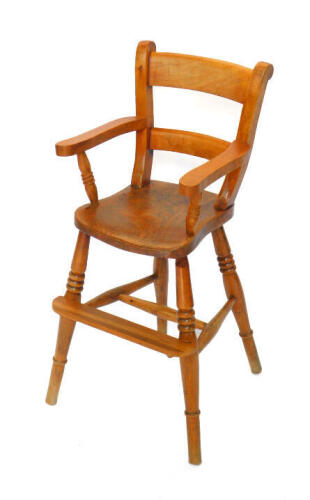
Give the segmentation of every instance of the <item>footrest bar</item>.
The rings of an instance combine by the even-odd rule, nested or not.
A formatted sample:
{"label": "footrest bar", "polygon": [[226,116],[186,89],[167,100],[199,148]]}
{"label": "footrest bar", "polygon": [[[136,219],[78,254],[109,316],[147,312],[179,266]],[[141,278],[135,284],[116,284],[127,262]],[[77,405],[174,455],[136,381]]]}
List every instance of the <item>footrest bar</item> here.
{"label": "footrest bar", "polygon": [[72,320],[81,322],[88,325],[149,348],[167,355],[171,357],[175,356],[180,357],[187,355],[194,351],[195,347],[171,336],[161,333],[146,327],[97,309],[86,304],[81,304],[69,301],[63,297],[57,297],[53,302],[53,307],[54,311],[62,316]]}

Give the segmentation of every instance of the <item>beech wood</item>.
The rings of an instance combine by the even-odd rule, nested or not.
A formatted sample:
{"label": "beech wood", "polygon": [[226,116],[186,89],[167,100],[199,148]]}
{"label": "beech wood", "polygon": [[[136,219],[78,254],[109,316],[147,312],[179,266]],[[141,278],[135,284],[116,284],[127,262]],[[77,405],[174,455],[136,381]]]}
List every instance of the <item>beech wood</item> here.
{"label": "beech wood", "polygon": [[[195,235],[195,227],[200,214],[202,199],[201,193],[203,189],[221,177],[233,171],[242,167],[243,162],[247,161],[250,150],[249,146],[234,141],[225,151],[217,156],[212,160],[194,169],[183,176],[180,180],[180,192],[191,197],[186,220],[186,230],[189,235]],[[217,200],[214,205],[217,206]]]}
{"label": "beech wood", "polygon": [[[155,43],[151,41],[141,41],[137,47],[135,67],[136,89],[136,116],[119,119],[80,135],[56,144],[56,153],[61,156],[77,155],[78,164],[90,203],[77,209],[74,222],[80,230],[64,297],[55,298],[53,307],[60,315],[59,330],[46,401],[50,404],[56,403],[76,320],[167,355],[180,357],[180,361],[185,402],[188,440],[189,461],[193,464],[201,463],[199,415],[199,354],[215,335],[228,312],[233,311],[253,374],[259,373],[261,368],[248,317],[243,292],[223,226],[233,215],[233,206],[249,161],[267,83],[273,72],[272,65],[260,61],[253,69],[223,61],[181,54],[157,53]],[[153,101],[153,85],[166,86],[203,91],[242,103],[242,110],[237,135],[232,143],[211,136],[180,130],[154,128]],[[121,249],[154,257],[153,274],[107,291],[81,305],[81,299],[86,267],[90,236]],[[208,233],[212,234],[228,300],[224,306],[209,323],[195,319],[189,269],[187,257]],[[112,138],[131,131],[136,131],[136,151],[131,185],[107,198],[98,200],[96,183],[85,151]],[[151,180],[153,151],[158,149],[188,154],[211,160],[184,175],[177,184]],[[116,301],[116,299],[158,316],[158,331],[134,323],[96,309]],[[176,258],[177,311],[167,306],[168,274],[168,258]],[[131,293],[153,282],[157,303],[131,297]],[[225,177],[219,194],[203,191],[207,187],[221,176]],[[168,320],[178,323],[179,339],[166,334]],[[195,328],[201,329],[200,336],[196,338]]]}
{"label": "beech wood", "polygon": [[176,288],[178,312],[178,326],[180,334],[179,336],[180,340],[186,343],[194,349],[194,353],[180,360],[182,378],[185,404],[185,412],[187,425],[188,447],[189,462],[195,465],[199,465],[201,461],[200,428],[199,417],[200,412],[199,407],[199,370],[198,345],[195,333],[195,315],[193,307],[193,301],[189,269],[187,257],[176,260]]}
{"label": "beech wood", "polygon": [[262,369],[261,366],[253,336],[253,332],[250,326],[243,290],[238,276],[236,272],[236,268],[227,238],[223,227],[219,229],[212,233],[216,253],[218,257],[219,266],[223,277],[224,285],[227,297],[229,298],[234,297],[236,301],[233,306],[232,310],[239,328],[240,333],[249,362],[251,370],[254,374],[260,373]]}
{"label": "beech wood", "polygon": [[[178,311],[172,308],[165,306],[149,301],[135,297],[125,294],[119,294],[118,300],[135,307],[144,311],[155,315],[163,319],[178,323]],[[201,329],[205,329],[208,325],[208,324],[195,318],[195,324],[196,328]]]}
{"label": "beech wood", "polygon": [[[234,297],[229,299],[226,303],[214,317],[206,324],[197,340],[198,344],[198,349],[200,353],[210,342],[214,337],[219,330],[224,320],[228,314],[231,310],[236,301]],[[197,327],[197,320],[196,325]]]}
{"label": "beech wood", "polygon": [[146,327],[89,306],[85,304],[75,303],[67,301],[64,297],[57,297],[53,302],[53,310],[62,316],[72,320],[81,322],[88,325],[149,348],[171,356],[181,356],[186,355],[192,351],[192,347],[181,341],[173,337],[156,331]]}
{"label": "beech wood", "polygon": [[151,275],[146,277],[114,288],[107,291],[86,302],[87,305],[98,308],[112,303],[120,299],[119,298],[120,294],[130,294],[154,282],[157,277],[155,273]]}
{"label": "beech wood", "polygon": [[[46,399],[46,402],[51,405],[56,405],[65,366],[67,359],[67,355],[76,323],[75,320],[60,317],[56,347]],[[89,236],[79,231],[79,233],[67,283],[67,289],[64,300],[68,303],[78,304],[81,300],[81,294],[83,287],[89,247]]]}
{"label": "beech wood", "polygon": [[135,68],[136,96],[136,115],[145,118],[145,127],[136,134],[136,149],[135,162],[133,171],[131,184],[135,187],[141,187],[148,184],[150,180],[152,165],[153,153],[150,147],[150,131],[154,124],[153,109],[153,92],[152,87],[148,84],[149,64],[150,53],[156,50],[155,43],[150,41],[143,41],[138,44],[136,55]]}
{"label": "beech wood", "polygon": [[229,145],[227,149],[210,161],[192,170],[184,175],[180,180],[180,192],[185,195],[189,196],[201,191],[221,177],[241,167],[242,162],[250,152],[250,147],[247,145],[237,141],[235,141]]}
{"label": "beech wood", "polygon": [[[267,84],[273,73],[273,65],[263,62],[259,62],[255,67],[252,73],[246,101],[243,107],[236,139],[242,143],[247,144],[252,147],[254,140],[258,121]],[[234,203],[236,197],[245,173],[250,156],[248,156],[239,169],[232,172],[227,175],[219,194],[216,204],[216,208],[223,210]]]}
{"label": "beech wood", "polygon": [[220,154],[229,146],[229,142],[208,135],[185,131],[160,128],[151,128],[150,146],[152,150],[163,150],[177,152],[210,159]]}
{"label": "beech wood", "polygon": [[[154,257],[154,265],[153,267],[155,275],[157,276],[154,282],[155,292],[157,304],[165,306],[167,305],[168,291],[168,260],[163,258],[158,258]],[[158,316],[157,323],[158,331],[162,333],[167,333],[167,320]]]}
{"label": "beech wood", "polygon": [[145,128],[146,123],[144,118],[137,116],[135,117],[126,117],[114,120],[103,125],[74,137],[61,141],[56,144],[56,154],[59,156],[69,156],[83,152],[115,137],[132,131],[138,131]]}
{"label": "beech wood", "polygon": [[248,87],[252,72],[251,69],[235,64],[219,60],[189,55],[169,53],[162,53],[152,52],[150,60],[150,74],[149,81],[150,85],[174,87],[201,91],[213,94],[244,103],[246,99]]}
{"label": "beech wood", "polygon": [[85,152],[77,154],[79,168],[80,170],[84,186],[88,197],[92,205],[95,206],[98,204],[98,194],[97,189],[94,178],[88,158]]}
{"label": "beech wood", "polygon": [[201,191],[196,193],[191,196],[187,214],[186,219],[186,231],[188,235],[192,235],[192,237],[195,233],[195,231],[196,225],[199,219],[201,206],[203,201],[203,194]]}
{"label": "beech wood", "polygon": [[177,258],[188,254],[195,248],[206,234],[221,226],[233,216],[233,207],[223,211],[216,210],[214,206],[216,199],[216,195],[209,192],[203,192],[199,219],[193,235],[189,235],[186,230],[186,220],[188,208],[188,198],[180,194],[178,185],[159,181],[152,181],[147,185],[138,189],[129,186],[118,193],[99,201],[97,206],[91,208],[88,204],[79,208],[75,213],[75,225],[84,232],[98,239],[116,247],[137,253],[165,258]]}

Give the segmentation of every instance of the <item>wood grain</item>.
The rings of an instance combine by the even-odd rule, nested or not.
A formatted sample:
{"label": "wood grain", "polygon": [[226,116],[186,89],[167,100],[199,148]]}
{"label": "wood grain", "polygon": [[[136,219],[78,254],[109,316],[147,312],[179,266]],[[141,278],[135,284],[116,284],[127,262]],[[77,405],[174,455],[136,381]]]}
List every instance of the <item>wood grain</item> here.
{"label": "wood grain", "polygon": [[[151,314],[153,314],[163,319],[178,323],[178,311],[172,308],[163,305],[125,294],[121,294],[119,297],[119,300],[127,304],[135,307]],[[195,318],[195,324],[196,328],[201,329],[205,329],[208,325],[206,323]]]}
{"label": "wood grain", "polygon": [[152,52],[150,60],[150,69],[149,84],[156,86],[174,87],[202,91],[224,97],[244,104],[247,95],[247,91],[252,72],[249,68],[224,61],[202,57],[180,54]]}
{"label": "wood grain", "polygon": [[196,351],[192,354],[180,359],[180,363],[182,378],[185,403],[185,411],[187,426],[188,450],[189,462],[195,465],[199,465],[201,461],[200,428],[199,417],[200,413],[199,406],[199,370],[198,345],[195,333],[195,315],[193,307],[193,300],[189,269],[188,261],[185,257],[176,261],[176,289],[178,312],[178,326],[180,334],[179,336],[180,340],[189,345]]}
{"label": "wood grain", "polygon": [[[259,62],[253,70],[230,62],[188,55],[156,52],[155,42],[143,41],[138,44],[135,65],[136,97],[136,116],[122,118],[56,144],[56,152],[60,157],[76,154],[83,181],[90,202],[75,211],[75,224],[80,230],[64,297],[57,297],[52,305],[60,317],[58,336],[46,402],[52,405],[56,403],[74,327],[77,321],[167,355],[179,357],[183,384],[187,428],[189,461],[193,464],[201,463],[199,411],[199,354],[214,337],[226,315],[232,310],[239,328],[244,347],[253,373],[260,373],[261,367],[249,322],[243,292],[223,226],[233,215],[234,203],[249,161],[267,83],[273,72],[272,64]],[[195,132],[154,127],[153,92],[154,85],[201,91],[237,101],[243,105],[237,135],[233,142]],[[85,304],[81,304],[81,293],[83,289],[90,236],[123,250],[154,257],[153,274],[107,291],[90,300]],[[212,235],[228,301],[209,323],[196,319],[187,257],[208,233]],[[104,199],[99,200],[96,183],[85,151],[112,138],[131,131],[136,131],[136,150],[131,185]],[[178,184],[151,180],[153,150],[164,150],[197,156],[209,160],[183,176]],[[96,309],[118,300],[155,315],[158,320],[158,331]],[[176,259],[176,276],[177,310],[167,306],[168,272],[168,258]],[[132,296],[132,293],[151,283],[155,285],[156,303]],[[205,188],[222,176],[225,177],[219,194],[205,192]],[[179,339],[166,334],[168,321],[178,322]],[[201,329],[200,337],[196,338],[195,328]]]}
{"label": "wood grain", "polygon": [[149,145],[150,141],[150,131],[154,124],[153,109],[153,92],[152,87],[148,84],[149,66],[149,61],[150,53],[156,49],[155,43],[150,41],[143,41],[138,44],[136,53],[135,70],[136,98],[136,115],[145,118],[145,127],[136,134],[136,147],[135,162],[133,171],[131,184],[135,187],[141,187],[148,184],[150,180],[152,165],[153,153]]}
{"label": "wood grain", "polygon": [[[157,304],[165,306],[167,305],[168,291],[168,259],[154,257],[154,264],[153,269],[156,276],[156,280],[154,281],[154,285]],[[157,323],[158,331],[162,333],[167,333],[167,320],[158,316]]]}
{"label": "wood grain", "polygon": [[236,268],[229,244],[225,233],[224,228],[220,228],[212,233],[215,250],[218,257],[219,266],[223,277],[224,285],[227,297],[230,298],[234,297],[236,301],[233,306],[233,312],[237,323],[239,327],[239,333],[242,339],[244,346],[247,355],[251,370],[255,374],[260,373],[262,369],[253,336],[253,332],[250,326],[243,290],[240,280],[236,272]]}
{"label": "wood grain", "polygon": [[152,283],[156,280],[156,274],[151,275],[146,277],[123,285],[116,287],[105,292],[86,302],[87,305],[98,308],[112,303],[120,299],[119,298],[120,294],[130,294]]}
{"label": "wood grain", "polygon": [[96,185],[93,173],[91,169],[90,163],[87,156],[85,152],[77,154],[79,168],[81,173],[82,180],[88,197],[92,205],[95,206],[98,204],[98,194]]}
{"label": "wood grain", "polygon": [[[56,347],[51,372],[49,384],[46,398],[46,402],[50,405],[56,405],[65,366],[67,362],[67,356],[76,323],[75,320],[61,317],[59,322],[59,326]],[[90,237],[80,231],[79,233],[67,283],[67,289],[64,300],[69,303],[80,303],[81,299],[81,294],[83,287],[88,255]]]}
{"label": "wood grain", "polygon": [[221,226],[233,216],[233,207],[224,211],[219,211],[214,208],[216,194],[205,192],[203,194],[199,219],[195,227],[195,235],[189,235],[186,231],[186,219],[188,208],[188,198],[180,194],[178,185],[159,181],[152,181],[149,185],[137,189],[130,186],[112,196],[99,201],[98,206],[93,207],[88,204],[81,207],[75,212],[75,223],[78,228],[89,235],[114,246],[132,252],[164,258],[175,258],[190,254],[206,234]]}
{"label": "wood grain", "polygon": [[156,331],[146,327],[89,306],[85,304],[75,303],[67,301],[64,297],[57,297],[53,303],[53,310],[62,316],[74,321],[78,321],[98,329],[112,334],[156,351],[172,356],[180,357],[188,354],[192,351],[192,347],[173,337]]}
{"label": "wood grain", "polygon": [[[261,62],[257,64],[252,72],[246,99],[241,116],[236,140],[248,145],[252,147],[254,140],[259,117],[264,96],[267,84],[273,73],[273,65]],[[235,170],[227,175],[221,189],[215,206],[222,211],[234,203],[242,182],[248,163],[250,156],[247,156],[242,163],[239,169]]]}
{"label": "wood grain", "polygon": [[56,154],[59,156],[69,156],[84,152],[117,136],[133,131],[137,131],[146,127],[145,119],[137,116],[138,117],[127,117],[115,120],[74,137],[61,141],[56,144]]}
{"label": "wood grain", "polygon": [[234,141],[226,150],[211,160],[185,174],[180,180],[180,192],[185,195],[190,196],[202,190],[214,182],[221,177],[235,170],[241,166],[243,160],[248,157],[251,148],[246,144],[242,143],[238,141]]}
{"label": "wood grain", "polygon": [[228,147],[230,143],[221,139],[207,135],[193,132],[178,130],[159,128],[153,128],[151,131],[150,146],[152,150],[163,150],[177,152],[191,155],[208,159],[210,159],[220,154]]}
{"label": "wood grain", "polygon": [[[200,353],[210,342],[214,337],[219,330],[224,320],[228,314],[232,309],[236,301],[236,299],[232,296],[214,317],[206,324],[197,340],[198,344],[198,349]],[[196,324],[197,327],[197,321]]]}

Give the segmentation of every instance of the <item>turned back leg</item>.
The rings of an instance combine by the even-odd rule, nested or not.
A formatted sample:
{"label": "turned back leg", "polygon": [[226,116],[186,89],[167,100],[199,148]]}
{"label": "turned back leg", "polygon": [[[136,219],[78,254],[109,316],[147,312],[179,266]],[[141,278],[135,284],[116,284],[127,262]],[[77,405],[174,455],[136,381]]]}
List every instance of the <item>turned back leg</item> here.
{"label": "turned back leg", "polygon": [[[75,322],[66,318],[60,317],[57,341],[56,346],[47,394],[46,398],[46,402],[51,405],[56,404],[66,362],[67,362],[67,355],[75,326]],[[67,300],[81,302],[81,294],[83,287],[89,247],[89,236],[80,231],[78,238],[67,283],[67,290],[65,296]]]}
{"label": "turned back leg", "polygon": [[[189,462],[196,465],[201,464],[201,459],[199,409],[199,364],[198,351],[193,354],[180,358],[180,362],[183,386],[185,402],[185,411],[187,427]],[[176,277],[177,295],[178,317],[178,326],[181,340],[198,346],[195,333],[195,315],[193,307],[193,301],[189,270],[188,262],[187,258],[183,258],[176,261]]]}
{"label": "turned back leg", "polygon": [[[157,303],[163,305],[167,305],[168,287],[168,259],[162,258],[158,258],[154,257],[154,273],[158,276],[154,282],[156,298]],[[157,318],[158,331],[162,333],[167,333],[167,320],[159,318]]]}
{"label": "turned back leg", "polygon": [[239,328],[239,333],[242,339],[252,373],[261,373],[261,366],[256,347],[253,336],[253,332],[250,326],[244,295],[240,280],[236,271],[236,268],[229,244],[223,228],[223,226],[212,233],[216,253],[218,257],[219,266],[223,276],[224,285],[227,297],[234,297],[237,299],[233,308],[234,315]]}

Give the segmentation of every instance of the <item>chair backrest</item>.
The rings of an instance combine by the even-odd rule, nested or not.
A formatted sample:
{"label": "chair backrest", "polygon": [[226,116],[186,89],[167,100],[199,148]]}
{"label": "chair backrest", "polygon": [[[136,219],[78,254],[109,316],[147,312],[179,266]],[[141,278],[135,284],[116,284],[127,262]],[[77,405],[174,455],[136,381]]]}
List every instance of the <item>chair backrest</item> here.
{"label": "chair backrest", "polygon": [[[150,180],[153,150],[166,150],[189,154],[209,159],[224,151],[230,143],[226,141],[207,135],[184,131],[154,128],[152,86],[176,87],[206,92],[239,102],[243,105],[236,139],[251,146],[254,140],[257,123],[267,83],[273,72],[272,65],[262,62],[258,63],[253,70],[236,64],[218,60],[188,55],[156,52],[155,42],[144,41],[139,43],[137,48],[135,72],[136,76],[136,110],[137,116],[146,117],[147,126],[144,130],[137,132],[136,155],[132,180],[132,184],[138,187],[147,184]],[[229,204],[233,203],[241,183],[247,165],[247,161],[240,169],[231,173],[226,176],[221,192],[229,191]]]}
{"label": "chair backrest", "polygon": [[247,91],[251,76],[251,70],[242,66],[218,60],[195,56],[178,54],[152,52],[149,63],[149,84],[153,86],[159,86],[174,87],[195,90],[210,93],[236,101],[241,103],[245,102]]}

